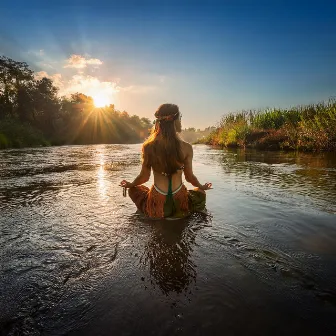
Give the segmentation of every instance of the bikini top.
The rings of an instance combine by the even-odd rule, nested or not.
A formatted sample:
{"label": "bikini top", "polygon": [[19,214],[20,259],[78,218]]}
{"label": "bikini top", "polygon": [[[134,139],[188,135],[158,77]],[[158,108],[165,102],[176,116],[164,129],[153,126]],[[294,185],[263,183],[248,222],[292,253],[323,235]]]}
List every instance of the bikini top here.
{"label": "bikini top", "polygon": [[[170,181],[173,174],[169,175],[168,173],[162,172],[161,173],[161,174],[167,177],[169,177]],[[177,168],[176,173],[177,171],[178,170],[184,170],[184,165],[180,166],[182,167]]]}
{"label": "bikini top", "polygon": [[[166,198],[173,198],[172,183],[172,174],[167,174],[169,173],[162,172],[161,174],[169,178],[168,190]],[[180,166],[182,167],[177,168],[176,172],[178,170],[184,170],[184,165]]]}

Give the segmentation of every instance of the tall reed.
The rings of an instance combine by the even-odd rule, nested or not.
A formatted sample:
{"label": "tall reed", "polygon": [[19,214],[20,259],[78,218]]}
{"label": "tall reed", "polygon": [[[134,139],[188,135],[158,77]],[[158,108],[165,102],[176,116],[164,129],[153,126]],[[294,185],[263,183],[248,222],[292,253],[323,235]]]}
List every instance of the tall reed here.
{"label": "tall reed", "polygon": [[336,99],[330,99],[329,101],[315,104],[303,105],[286,109],[275,108],[256,111],[252,110],[248,111],[242,111],[238,113],[230,113],[222,117],[216,129],[204,141],[209,144],[223,146],[254,147],[276,149],[294,149],[319,151],[326,150],[336,150]]}

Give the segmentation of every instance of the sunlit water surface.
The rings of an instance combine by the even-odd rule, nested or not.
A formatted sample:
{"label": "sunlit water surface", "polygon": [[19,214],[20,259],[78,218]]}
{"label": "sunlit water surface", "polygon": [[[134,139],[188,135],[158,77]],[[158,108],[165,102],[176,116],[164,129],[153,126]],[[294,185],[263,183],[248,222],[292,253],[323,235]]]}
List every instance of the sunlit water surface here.
{"label": "sunlit water surface", "polygon": [[150,221],[140,216],[129,198],[124,198],[118,183],[122,178],[132,180],[140,168],[140,145],[98,145],[0,151],[0,242],[1,246],[0,291],[0,332],[5,335],[296,335],[335,335],[336,325],[336,157],[331,154],[315,154],[244,151],[224,151],[196,145],[194,169],[201,182],[212,181],[214,189],[208,192],[208,215],[196,215],[180,221]]}

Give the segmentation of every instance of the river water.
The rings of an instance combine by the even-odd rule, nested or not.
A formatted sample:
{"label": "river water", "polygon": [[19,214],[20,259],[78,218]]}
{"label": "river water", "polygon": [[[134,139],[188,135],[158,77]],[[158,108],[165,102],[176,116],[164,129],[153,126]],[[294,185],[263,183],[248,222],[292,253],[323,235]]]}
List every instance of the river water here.
{"label": "river water", "polygon": [[122,189],[117,186],[120,180],[134,178],[140,167],[140,145],[89,145],[0,151],[0,242],[1,246],[0,291],[0,332],[4,335],[296,335],[335,335],[336,325],[336,156],[331,154],[305,154],[214,149],[206,146],[195,146],[194,171],[202,182],[213,182],[214,189],[207,193],[207,215],[201,214],[178,221],[151,221],[138,214],[130,199],[122,197]]}

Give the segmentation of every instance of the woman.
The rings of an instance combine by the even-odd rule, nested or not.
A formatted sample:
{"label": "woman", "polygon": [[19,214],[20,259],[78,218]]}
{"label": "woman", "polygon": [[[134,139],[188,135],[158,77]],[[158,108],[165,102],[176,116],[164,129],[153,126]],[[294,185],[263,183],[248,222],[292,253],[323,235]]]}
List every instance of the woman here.
{"label": "woman", "polygon": [[[205,190],[211,189],[211,182],[201,185],[193,172],[192,166],[193,152],[192,146],[188,143],[181,140],[178,134],[181,130],[181,114],[177,105],[171,104],[162,104],[155,113],[156,121],[151,134],[142,146],[142,155],[143,159],[141,172],[132,183],[124,180],[119,185],[125,188],[129,188],[129,195],[139,210],[149,217],[156,218],[175,217],[179,218],[184,217],[192,212],[205,210]],[[141,185],[149,180],[152,168],[154,176],[154,184],[150,189]],[[183,171],[185,176],[186,181],[192,184],[196,189],[188,191],[182,182],[182,175]]]}

